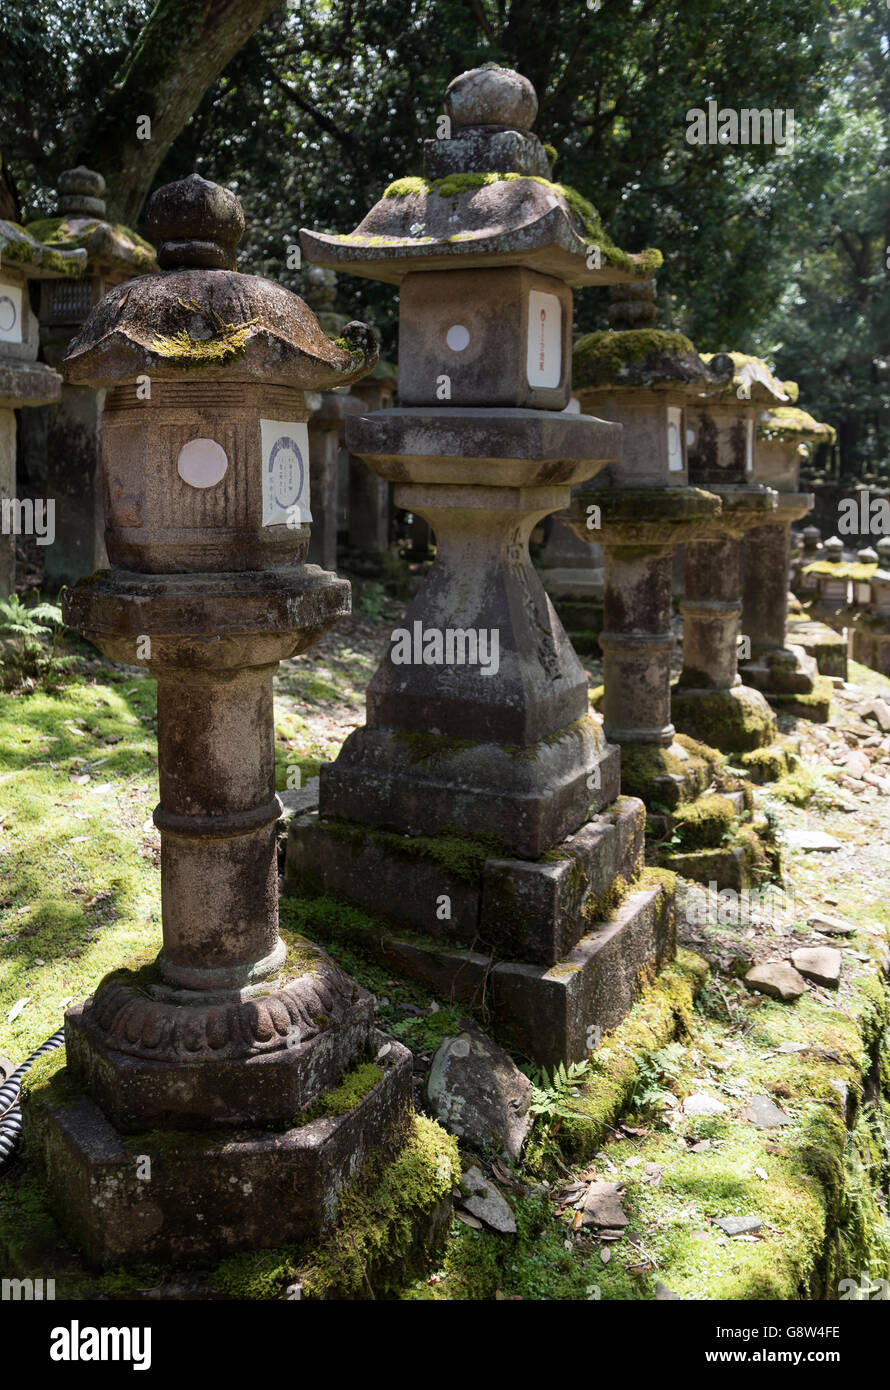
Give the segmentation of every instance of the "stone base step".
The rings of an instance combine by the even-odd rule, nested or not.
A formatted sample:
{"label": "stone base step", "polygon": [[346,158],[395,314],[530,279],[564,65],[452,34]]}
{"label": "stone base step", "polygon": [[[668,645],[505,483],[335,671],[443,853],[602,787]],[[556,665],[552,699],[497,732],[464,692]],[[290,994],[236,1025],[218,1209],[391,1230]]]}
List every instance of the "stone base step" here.
{"label": "stone base step", "polygon": [[440,950],[435,943],[389,936],[383,944],[383,956],[393,969],[417,979],[470,1008],[485,1005],[501,1034],[513,1049],[544,1067],[581,1060],[593,1051],[603,1032],[615,1027],[629,1012],[645,980],[673,957],[677,945],[673,890],[661,882],[631,891],[612,916],[585,936],[564,959],[550,967],[508,961],[470,950]]}
{"label": "stone base step", "polygon": [[616,881],[632,882],[643,866],[645,809],[636,798],[622,797],[536,861],[497,855],[480,843],[458,837],[408,837],[325,819],[310,811],[293,819],[289,827],[284,891],[311,897],[326,893],[362,908],[398,929],[438,939],[445,948],[474,947],[549,967],[563,956],[614,903]]}
{"label": "stone base step", "polygon": [[340,1193],[373,1156],[396,1154],[403,1141],[412,1105],[412,1053],[390,1039],[387,1054],[375,1064],[382,1074],[347,1112],[322,1117],[284,1131],[262,1130],[199,1133],[170,1130],[122,1136],[87,1095],[73,1093],[65,1071],[30,1091],[24,1111],[25,1143],[29,1156],[41,1165],[62,1228],[92,1264],[103,1267],[127,1263],[215,1258],[268,1245],[271,1231],[278,1245],[321,1239],[336,1223]]}
{"label": "stone base step", "polygon": [[842,634],[826,624],[816,620],[793,621],[789,619],[787,634],[787,641],[803,648],[816,661],[819,673],[825,676],[836,676],[846,680],[848,656],[846,641]]}

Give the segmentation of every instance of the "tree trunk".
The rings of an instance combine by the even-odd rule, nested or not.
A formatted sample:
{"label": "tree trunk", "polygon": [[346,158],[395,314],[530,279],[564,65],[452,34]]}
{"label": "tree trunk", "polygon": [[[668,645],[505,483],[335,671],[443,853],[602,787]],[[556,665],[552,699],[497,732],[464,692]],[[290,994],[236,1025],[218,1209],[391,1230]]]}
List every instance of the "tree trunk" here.
{"label": "tree trunk", "polygon": [[[104,174],[108,183],[107,202],[109,219],[135,225],[159,165],[207,91],[245,42],[279,5],[282,0],[157,0],[134,48],[86,128],[77,156],[78,161]],[[145,132],[144,116],[150,119],[150,138],[140,138]]]}

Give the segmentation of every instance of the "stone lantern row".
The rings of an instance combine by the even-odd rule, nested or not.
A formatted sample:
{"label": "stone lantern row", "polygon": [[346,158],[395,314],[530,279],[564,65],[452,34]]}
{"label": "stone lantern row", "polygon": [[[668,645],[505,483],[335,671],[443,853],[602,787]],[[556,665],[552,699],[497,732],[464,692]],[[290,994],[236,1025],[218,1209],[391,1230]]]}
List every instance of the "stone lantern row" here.
{"label": "stone lantern row", "polygon": [[[764,696],[740,685],[734,651],[740,605],[739,538],[773,516],[776,492],[750,476],[757,372],[731,358],[701,359],[687,341],[651,344],[637,355],[641,380],[610,368],[599,382],[610,416],[569,412],[573,288],[611,284],[628,319],[647,320],[658,253],[627,254],[610,243],[591,204],[553,180],[549,157],[532,129],[538,101],[529,81],[494,64],[459,75],[445,94],[451,137],[426,142],[424,178],[397,181],[351,234],[300,233],[310,262],[399,286],[400,406],[344,413],[347,447],[436,531],[436,558],[367,690],[367,718],[321,771],[319,808],[290,823],[287,886],[304,895],[327,894],[372,912],[365,946],[454,999],[487,1005],[503,1038],[548,1067],[587,1056],[675,948],[674,893],[666,878],[643,873],[645,804],[621,793],[622,741],[667,745],[705,712],[735,739],[773,728]],[[364,324],[322,324],[300,298],[234,267],[244,216],[236,197],[195,175],[156,191],[146,212],[159,269],[105,292],[67,348],[66,382],[106,392],[101,441],[109,566],[66,595],[65,618],[114,660],[146,665],[157,680],[163,945],[155,961],[127,961],[66,1015],[67,1076],[48,1083],[27,1117],[31,1153],[41,1157],[62,1220],[95,1263],[194,1258],[321,1238],[337,1223],[343,1189],[404,1145],[411,1103],[411,1054],[374,1030],[374,1002],[316,945],[279,931],[271,681],[280,660],[302,653],[350,606],[348,584],[308,561],[311,496],[308,396],[362,388],[376,365],[375,337]],[[530,561],[528,536],[541,517],[563,509],[586,542],[588,506],[601,508],[606,569],[607,729],[589,711],[586,675]],[[689,556],[683,677],[672,699],[666,637],[672,548],[685,539]],[[361,1069],[372,1076],[353,1104],[329,1114],[323,1097]],[[133,1152],[152,1157],[152,1180],[144,1182]],[[611,486],[585,489],[608,468]],[[740,404],[736,377],[752,388]]]}

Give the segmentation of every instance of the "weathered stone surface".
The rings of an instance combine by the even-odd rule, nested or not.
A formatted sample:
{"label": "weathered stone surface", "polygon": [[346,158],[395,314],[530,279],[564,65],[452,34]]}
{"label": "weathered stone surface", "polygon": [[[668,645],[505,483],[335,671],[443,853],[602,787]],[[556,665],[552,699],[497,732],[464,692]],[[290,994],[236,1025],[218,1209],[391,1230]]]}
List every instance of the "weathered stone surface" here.
{"label": "weathered stone surface", "polygon": [[[597,721],[586,715],[549,737],[523,745],[432,735],[366,726],[349,735],[334,763],[323,765],[320,776],[319,814],[404,834],[484,836],[519,856],[535,858],[579,829],[591,807],[598,811],[615,799],[620,790],[620,754],[616,746],[606,744]],[[452,725],[475,729],[473,701],[462,714],[458,700],[439,707]],[[416,722],[421,703],[412,691],[412,723]],[[532,718],[532,711],[515,710],[517,721]],[[386,704],[375,696],[380,718],[386,717]],[[480,719],[495,719],[496,711],[478,711]]]}
{"label": "weathered stone surface", "polygon": [[622,1208],[619,1184],[603,1181],[593,1181],[588,1189],[581,1212],[582,1225],[618,1230],[628,1225],[628,1219]]}
{"label": "weathered stone surface", "polygon": [[771,962],[755,966],[745,974],[745,984],[753,991],[766,994],[786,1002],[792,1002],[806,991],[806,983],[797,970],[784,963]]}
{"label": "weathered stone surface", "polygon": [[834,852],[843,848],[843,842],[835,837],[824,832],[806,830],[786,829],[782,831],[782,838],[789,847],[811,852]]}
{"label": "weathered stone surface", "polygon": [[584,937],[563,960],[549,969],[535,965],[500,961],[478,951],[438,949],[435,945],[392,936],[383,943],[384,956],[395,968],[423,981],[469,1007],[485,999],[497,1026],[516,1049],[545,1067],[586,1057],[596,1045],[597,1028],[605,1033],[624,1018],[638,996],[644,975],[671,960],[677,945],[673,898],[659,888],[632,891],[610,917]]}
{"label": "weathered stone surface", "polygon": [[890,733],[890,706],[883,698],[877,697],[868,703],[862,710],[862,717],[874,721],[883,733]]}
{"label": "weathered stone surface", "polygon": [[758,1129],[764,1129],[783,1126],[790,1123],[790,1117],[784,1112],[767,1096],[755,1096],[743,1109],[743,1116]]}
{"label": "weathered stone surface", "polygon": [[726,1112],[727,1106],[720,1100],[705,1093],[694,1093],[684,1099],[682,1106],[683,1114],[690,1116],[716,1116]]}
{"label": "weathered stone surface", "polygon": [[[248,1130],[222,1136],[178,1132],[148,1133],[123,1141],[96,1105],[87,1099],[28,1105],[25,1124],[32,1153],[42,1162],[50,1188],[66,1193],[57,1213],[67,1232],[96,1265],[216,1257],[269,1246],[271,1231],[276,1241],[287,1243],[318,1239],[335,1224],[342,1187],[359,1174],[371,1154],[392,1154],[398,1149],[411,1099],[411,1053],[397,1042],[379,1063],[384,1075],[351,1111],[282,1131]],[[150,1179],[140,1175],[139,1155],[150,1159]]]}
{"label": "weathered stone surface", "polygon": [[469,1212],[494,1230],[504,1234],[516,1233],[517,1228],[516,1221],[511,1207],[492,1180],[484,1176],[479,1167],[473,1166],[461,1177],[461,1186],[471,1194],[463,1198],[463,1205]]}
{"label": "weathered stone surface", "polygon": [[505,1051],[500,1048],[476,1025],[466,1024],[459,1036],[445,1039],[435,1053],[427,1080],[427,1098],[434,1115],[444,1127],[471,1147],[479,1149],[494,1149],[513,1159],[518,1159],[532,1123],[529,1113],[531,1084]]}
{"label": "weathered stone surface", "polygon": [[841,952],[833,947],[823,946],[819,947],[802,947],[792,953],[792,963],[803,977],[828,988],[837,989],[840,982],[842,959]]}
{"label": "weathered stone surface", "polygon": [[854,935],[857,930],[855,924],[837,917],[821,913],[816,913],[809,917],[807,925],[825,934],[836,936],[847,936]]}
{"label": "weathered stone surface", "polygon": [[519,130],[529,130],[534,123],[538,110],[538,103],[535,89],[529,80],[514,70],[491,64],[465,71],[451,81],[445,91],[445,111],[456,127],[487,125],[514,127]]}
{"label": "weathered stone surface", "polygon": [[386,921],[451,945],[496,949],[498,955],[551,967],[587,933],[591,922],[604,914],[616,875],[629,883],[643,867],[644,823],[641,805],[633,798],[622,798],[583,826],[574,835],[554,846],[545,861],[501,858],[494,852],[474,865],[465,856],[473,844],[449,839],[442,847],[446,855],[419,851],[409,837],[373,833],[359,827],[326,821],[311,813],[294,818],[289,827],[285,880],[288,891],[310,893],[325,892],[367,908]]}
{"label": "weathered stone surface", "polygon": [[760,1219],[753,1217],[743,1217],[732,1216],[716,1219],[714,1224],[726,1234],[731,1237],[743,1234],[751,1234],[761,1229],[762,1223]]}

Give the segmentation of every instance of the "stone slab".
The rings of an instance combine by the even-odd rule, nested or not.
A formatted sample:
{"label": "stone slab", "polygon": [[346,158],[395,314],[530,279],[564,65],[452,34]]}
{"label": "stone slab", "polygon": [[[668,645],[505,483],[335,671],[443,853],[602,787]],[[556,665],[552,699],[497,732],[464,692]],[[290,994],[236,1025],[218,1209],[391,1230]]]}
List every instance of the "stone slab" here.
{"label": "stone slab", "polygon": [[88,1099],[28,1105],[24,1123],[32,1151],[42,1163],[60,1222],[66,1233],[94,1265],[213,1258],[270,1245],[270,1231],[279,1245],[321,1238],[336,1222],[340,1192],[374,1153],[396,1153],[412,1102],[412,1053],[394,1042],[380,1065],[383,1077],[347,1115],[320,1119],[283,1132],[253,1130],[221,1138],[172,1131],[135,1137],[125,1143],[97,1106]]}
{"label": "stone slab", "polygon": [[565,958],[552,968],[517,962],[499,961],[489,955],[467,950],[438,950],[434,944],[390,937],[383,945],[384,958],[394,967],[469,1006],[485,1003],[504,1037],[519,1052],[545,1067],[582,1059],[595,1049],[599,1036],[622,1021],[637,998],[644,980],[673,958],[677,943],[673,898],[660,886],[632,891],[610,919],[584,937]]}
{"label": "stone slab", "polygon": [[623,797],[549,852],[545,861],[490,857],[480,864],[479,872],[469,882],[466,868],[452,870],[431,854],[418,855],[408,848],[410,841],[326,821],[310,813],[295,819],[289,828],[285,891],[330,894],[361,907],[399,928],[440,940],[444,946],[471,946],[548,967],[561,958],[606,911],[617,874],[627,883],[637,876],[643,864],[645,826],[643,806],[637,799]]}
{"label": "stone slab", "polygon": [[523,749],[494,743],[402,736],[389,729],[364,727],[349,736],[334,763],[322,765],[319,804],[323,816],[412,835],[488,835],[503,841],[505,849],[523,857],[537,857],[580,827],[589,809],[595,812],[610,804],[620,793],[620,750],[604,741],[600,728],[589,715],[570,724],[557,735]]}

